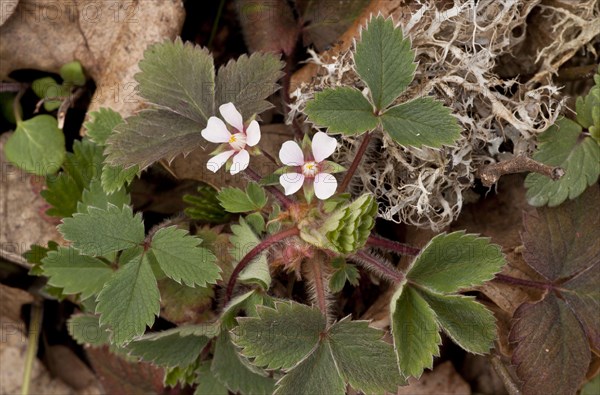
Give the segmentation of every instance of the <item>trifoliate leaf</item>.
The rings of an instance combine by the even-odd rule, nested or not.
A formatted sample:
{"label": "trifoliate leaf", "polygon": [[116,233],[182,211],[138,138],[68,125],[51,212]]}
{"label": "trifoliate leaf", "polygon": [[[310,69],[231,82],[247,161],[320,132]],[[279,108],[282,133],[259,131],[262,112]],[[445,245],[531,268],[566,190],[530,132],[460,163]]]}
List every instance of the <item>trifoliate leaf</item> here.
{"label": "trifoliate leaf", "polygon": [[133,215],[132,207],[126,206],[119,208],[110,204],[107,210],[89,207],[87,213],[75,213],[72,218],[63,218],[63,224],[59,225],[58,229],[66,240],[71,241],[73,246],[86,255],[99,256],[122,250],[139,245],[144,239],[144,226],[140,214]]}
{"label": "trifoliate leaf", "polygon": [[440,293],[454,292],[460,289],[480,285],[494,277],[506,262],[499,246],[490,243],[489,239],[466,233],[462,230],[448,234],[440,234],[433,238],[412,263],[406,276],[412,281]]}
{"label": "trifoliate leaf", "polygon": [[481,304],[475,301],[473,297],[458,295],[443,295],[428,291],[422,290],[420,294],[427,302],[436,314],[436,320],[445,333],[457,344],[467,351],[477,354],[486,354],[493,346],[493,342],[496,338],[496,326],[493,314]]}
{"label": "trifoliate leaf", "polygon": [[266,376],[266,372],[262,371],[254,366],[244,357],[239,354],[230,337],[227,332],[223,332],[216,340],[214,355],[211,367],[211,371],[217,379],[227,387],[231,392],[236,393],[240,392],[244,394],[253,395],[273,394],[274,384],[274,380]]}
{"label": "trifoliate leaf", "polygon": [[331,327],[329,335],[329,342],[333,356],[342,378],[355,389],[365,393],[396,393],[398,385],[403,385],[404,381],[400,374],[392,345],[382,340],[383,332],[374,328],[369,327],[367,321],[352,321],[348,318],[336,323]]}
{"label": "trifoliate leaf", "polygon": [[115,193],[124,186],[130,184],[133,179],[139,174],[139,169],[137,165],[126,169],[120,165],[114,166],[106,164],[102,169],[101,182],[102,186],[107,193]]}
{"label": "trifoliate leaf", "polygon": [[238,318],[239,325],[234,331],[234,342],[242,348],[242,353],[249,358],[253,358],[253,364],[270,369],[290,369],[311,352],[319,340],[319,336],[325,329],[326,322],[322,313],[316,308],[301,304],[289,302],[291,303],[276,303],[274,309],[261,306],[257,307],[258,317],[246,317]]}
{"label": "trifoliate leaf", "polygon": [[60,69],[59,73],[61,77],[65,83],[79,86],[83,86],[86,82],[86,78],[81,65],[79,61],[73,61],[63,65]]}
{"label": "trifoliate leaf", "polygon": [[342,88],[327,89],[322,92],[315,94],[315,98],[307,103],[305,112],[308,116],[310,121],[319,126],[326,127],[330,133],[341,133],[350,135],[359,134],[374,129],[378,123],[378,119],[374,112],[372,104],[363,96],[361,92],[353,88],[347,87],[340,87]]}
{"label": "trifoliate leaf", "polygon": [[[260,243],[260,239],[256,235],[252,229],[244,219],[240,218],[239,224],[235,224],[231,226],[233,234],[229,239],[233,246],[230,250],[230,254],[234,257],[234,261],[236,265],[249,252]],[[264,289],[268,289],[271,283],[271,278],[267,258],[265,253],[261,253],[241,272],[238,278],[239,282],[259,284]]]}
{"label": "trifoliate leaf", "polygon": [[383,128],[395,142],[401,145],[419,147],[424,146],[438,148],[444,145],[452,145],[460,136],[460,128],[456,119],[451,114],[451,110],[440,102],[428,97],[423,97],[398,105],[387,110],[381,117],[381,121]]}
{"label": "trifoliate leaf", "polygon": [[63,167],[63,171],[70,175],[74,179],[81,191],[87,187],[92,179],[98,178],[102,171],[103,153],[102,147],[85,138],[83,140],[74,142],[73,147],[73,154],[67,154]]}
{"label": "trifoliate leaf", "polygon": [[57,120],[53,117],[49,115],[39,115],[25,121],[18,121],[15,132],[9,137],[4,146],[4,150],[7,160],[16,166],[30,173],[38,175],[45,175],[54,173],[59,170],[65,158],[66,153],[64,136],[62,132],[58,127]]}
{"label": "trifoliate leaf", "polygon": [[231,60],[219,69],[216,81],[216,107],[231,101],[246,120],[255,114],[259,114],[273,107],[266,99],[278,90],[279,86],[277,82],[283,75],[282,69],[284,65],[276,54],[268,53],[262,53],[256,52],[249,56],[243,54],[236,61]]}
{"label": "trifoliate leaf", "polygon": [[241,213],[260,210],[267,204],[267,198],[264,189],[254,182],[250,182],[244,191],[238,188],[231,187],[222,189],[218,194],[217,197],[222,207],[227,211],[231,213]]}
{"label": "trifoliate leaf", "polygon": [[588,368],[591,354],[588,342],[579,322],[562,300],[550,293],[540,302],[523,304],[516,311],[514,315],[514,323],[509,336],[510,342],[517,342],[512,358],[512,363],[517,366],[517,374],[523,382],[522,392],[526,394],[570,394],[575,395],[584,378]]}
{"label": "trifoliate leaf", "polygon": [[[143,170],[151,164],[163,158],[169,161],[173,160],[177,155],[190,152],[205,142],[200,133],[204,126],[194,121],[173,112],[162,109],[150,109],[141,111],[135,115],[127,118],[124,123],[118,125],[107,141],[108,146],[105,151],[107,155],[107,162],[112,165],[122,165],[127,168],[136,165]],[[187,75],[191,75],[188,69]]]}
{"label": "trifoliate leaf", "polygon": [[116,126],[123,122],[123,119],[119,113],[109,108],[101,108],[97,111],[91,112],[89,115],[89,121],[84,124],[86,130],[86,134],[88,138],[97,144],[102,146],[106,144],[106,140],[112,133]]}
{"label": "trifoliate leaf", "polygon": [[88,344],[94,346],[102,346],[110,343],[109,338],[109,332],[104,328],[100,326],[99,320],[99,316],[88,314],[73,314],[67,322],[67,328],[72,338],[79,344],[84,345]]}
{"label": "trifoliate leaf", "polygon": [[414,51],[411,50],[411,44],[409,39],[403,37],[402,29],[394,27],[394,22],[390,19],[385,19],[381,16],[372,19],[361,33],[361,37],[356,44],[356,51],[354,55],[356,70],[361,78],[368,85],[376,110],[382,110],[394,102],[398,97],[408,86],[412,82],[416,68]]}
{"label": "trifoliate leaf", "polygon": [[391,318],[391,328],[394,341],[394,346],[400,370],[405,377],[412,376],[419,378],[425,368],[431,368],[433,364],[433,357],[439,355],[439,347],[441,339],[435,313],[419,293],[410,286],[405,285],[400,287],[392,297],[390,306]]}
{"label": "trifoliate leaf", "polygon": [[113,271],[110,266],[98,259],[90,256],[82,255],[76,250],[72,248],[59,247],[57,251],[49,251],[47,257],[42,260],[44,274],[49,277],[48,282],[51,286],[62,288],[63,294],[76,294],[81,293],[81,298],[85,299],[100,292],[107,281],[111,278]]}
{"label": "trifoliate leaf", "polygon": [[91,181],[90,185],[83,191],[81,198],[81,202],[78,204],[77,211],[81,213],[85,213],[89,207],[94,207],[107,210],[110,203],[120,209],[122,207],[130,204],[130,195],[122,188],[111,194],[107,193],[103,188],[99,180],[96,179]]}
{"label": "trifoliate leaf", "polygon": [[202,362],[196,372],[197,375],[195,380],[198,384],[194,392],[194,395],[228,395],[229,393],[227,389],[214,375],[210,370],[210,362]]}
{"label": "trifoliate leaf", "polygon": [[183,367],[192,364],[199,356],[202,350],[210,339],[204,336],[187,335],[183,336],[179,327],[173,330],[169,330],[167,334],[161,332],[148,334],[128,344],[127,348],[133,356],[139,357],[141,361],[149,362],[156,365],[169,368],[174,367]]}
{"label": "trifoliate leaf", "polygon": [[354,265],[347,263],[345,259],[341,257],[337,257],[332,262],[332,266],[335,270],[332,275],[329,282],[329,287],[331,292],[336,293],[341,291],[344,287],[347,282],[354,286],[358,285],[360,275],[358,269]]}
{"label": "trifoliate leaf", "polygon": [[[70,90],[69,87],[59,84],[51,77],[43,77],[32,82],[32,89],[39,98],[44,100],[44,109],[49,112],[53,111],[59,108],[63,100],[67,98],[70,94]],[[55,100],[48,100],[53,99]]]}
{"label": "trifoliate leaf", "polygon": [[[208,119],[214,112],[214,93],[215,85],[214,81],[215,73],[212,57],[207,49],[188,43],[184,43],[178,38],[173,42],[168,41],[153,45],[144,52],[144,59],[139,62],[140,73],[135,75],[135,79],[139,83],[138,90],[139,95],[161,108],[167,109],[171,112],[194,122],[198,125],[205,126]],[[236,87],[236,92],[240,89]],[[199,130],[195,131],[199,134]]]}
{"label": "trifoliate leaf", "polygon": [[111,340],[113,344],[121,345],[144,333],[146,326],[151,326],[160,310],[159,294],[156,280],[146,254],[143,254],[132,260],[123,266],[116,272],[97,297],[98,303],[95,313],[100,313],[100,326],[109,326],[111,333]]}
{"label": "trifoliate leaf", "polygon": [[199,247],[201,240],[193,236],[189,235],[187,231],[171,226],[171,227],[159,229],[152,237],[150,252],[155,258],[165,275],[179,283],[183,283],[189,286],[199,286],[204,287],[208,284],[215,284],[220,277],[220,269],[216,264],[216,258],[209,250]]}
{"label": "trifoliate leaf", "polygon": [[319,344],[311,354],[310,354],[280,380],[278,382],[274,395],[308,395],[315,394],[342,395],[346,394],[344,381],[335,368],[335,361],[330,348],[330,344],[325,344]]}
{"label": "trifoliate leaf", "polygon": [[600,236],[600,188],[593,186],[576,200],[569,201],[554,209],[546,208],[538,208],[534,213],[528,214],[524,217],[524,231],[521,235],[524,247],[523,257],[532,268],[551,282],[555,282],[562,278],[568,278],[585,270],[600,261],[600,244],[598,240]]}
{"label": "trifoliate leaf", "polygon": [[564,176],[555,181],[536,173],[530,173],[525,180],[525,185],[527,189],[527,201],[534,206],[542,206],[547,205],[551,207],[559,205],[568,199],[573,199],[583,193],[587,187],[596,183],[600,174],[600,148],[598,144],[592,137],[583,135],[581,126],[567,118],[562,118],[544,132],[538,136],[538,150],[532,158],[547,165],[561,167],[565,172]]}
{"label": "trifoliate leaf", "polygon": [[184,211],[187,216],[192,219],[212,223],[223,223],[229,221],[230,215],[223,208],[219,202],[216,189],[208,185],[202,185],[197,188],[197,193],[192,195],[188,194],[184,195],[182,200],[191,206],[186,207]]}

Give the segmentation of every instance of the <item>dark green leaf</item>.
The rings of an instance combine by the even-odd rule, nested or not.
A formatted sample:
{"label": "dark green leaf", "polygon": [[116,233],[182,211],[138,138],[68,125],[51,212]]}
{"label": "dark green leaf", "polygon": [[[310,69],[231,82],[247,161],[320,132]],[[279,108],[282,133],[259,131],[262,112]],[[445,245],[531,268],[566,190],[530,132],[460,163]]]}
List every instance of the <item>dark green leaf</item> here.
{"label": "dark green leaf", "polygon": [[197,370],[196,382],[198,383],[194,395],[228,395],[229,393],[226,387],[217,380],[210,370],[210,362],[203,362]]}
{"label": "dark green leaf", "polygon": [[86,78],[83,69],[79,61],[73,61],[63,65],[60,69],[59,73],[64,82],[68,85],[69,84],[80,86],[86,85]]}
{"label": "dark green leaf", "polygon": [[448,234],[441,234],[433,238],[412,263],[407,275],[409,279],[421,285],[441,293],[454,292],[460,289],[480,285],[494,277],[506,262],[499,246],[490,243],[489,239],[470,234],[465,234],[463,230]]}
{"label": "dark green leaf", "polygon": [[361,92],[353,88],[345,87],[338,88],[330,88],[315,94],[315,98],[307,103],[305,112],[308,116],[310,121],[319,126],[326,127],[330,133],[342,133],[350,135],[359,134],[372,130],[377,126],[378,120],[374,113],[372,104],[363,96]]}
{"label": "dark green leaf", "polygon": [[84,124],[88,138],[97,144],[102,146],[106,144],[106,140],[112,133],[116,126],[123,122],[123,119],[119,113],[109,108],[100,108],[100,110],[89,113],[89,121]]}
{"label": "dark green leaf", "polygon": [[111,194],[107,193],[103,188],[99,180],[96,179],[91,181],[90,185],[83,191],[81,198],[81,202],[78,204],[77,211],[81,213],[87,212],[88,207],[94,207],[107,210],[110,203],[120,209],[124,206],[130,205],[130,195],[122,188]]}
{"label": "dark green leaf", "polygon": [[197,188],[197,193],[192,195],[188,194],[183,196],[183,201],[191,205],[184,210],[185,214],[192,219],[212,223],[218,223],[227,222],[230,216],[221,206],[217,197],[217,191],[212,187],[208,185],[202,185]]}
{"label": "dark green leaf", "polygon": [[[230,253],[234,258],[235,265],[247,254],[260,243],[260,240],[245,220],[241,217],[239,223],[231,226],[233,234],[230,238],[230,242],[234,246],[230,249]],[[253,262],[246,267],[240,274],[238,279],[242,282],[258,284],[264,289],[268,289],[271,282],[271,278],[266,254],[263,252],[256,257]]]}
{"label": "dark green leaf", "polygon": [[[39,98],[44,100],[44,109],[49,112],[51,112],[59,108],[63,100],[67,98],[70,94],[70,89],[63,85],[58,84],[52,77],[43,77],[32,82],[32,89]],[[54,100],[47,100],[53,98],[59,98]]]}
{"label": "dark green leaf", "polygon": [[401,145],[419,147],[425,146],[430,147],[439,148],[443,145],[452,145],[460,136],[460,128],[456,119],[451,114],[451,110],[440,102],[428,97],[423,97],[399,105],[389,109],[381,116],[381,120],[384,131],[387,132],[394,141]]}
{"label": "dark green leaf", "polygon": [[402,28],[394,28],[394,22],[390,19],[385,19],[381,15],[371,20],[361,34],[361,38],[356,45],[356,51],[354,55],[356,70],[362,79],[368,85],[376,110],[383,110],[395,101],[398,97],[408,86],[412,82],[416,67],[414,60],[415,56],[409,40],[403,37]]}
{"label": "dark green leaf", "polygon": [[335,270],[332,275],[329,282],[330,291],[334,293],[340,292],[343,288],[347,282],[354,286],[358,285],[360,275],[358,269],[353,264],[348,264],[344,258],[340,257],[336,258],[332,261],[332,266]]}
{"label": "dark green leaf", "polygon": [[109,332],[104,328],[100,327],[99,318],[98,316],[87,314],[73,314],[67,322],[67,328],[69,333],[78,344],[84,345],[89,344],[93,346],[101,346],[109,344]]}
{"label": "dark green leaf", "polygon": [[127,349],[135,356],[139,357],[141,361],[150,362],[156,365],[166,367],[183,367],[193,363],[199,357],[200,353],[209,341],[208,337],[191,335],[182,336],[179,327],[174,330],[170,330],[167,334],[161,332],[148,334],[128,344]]}

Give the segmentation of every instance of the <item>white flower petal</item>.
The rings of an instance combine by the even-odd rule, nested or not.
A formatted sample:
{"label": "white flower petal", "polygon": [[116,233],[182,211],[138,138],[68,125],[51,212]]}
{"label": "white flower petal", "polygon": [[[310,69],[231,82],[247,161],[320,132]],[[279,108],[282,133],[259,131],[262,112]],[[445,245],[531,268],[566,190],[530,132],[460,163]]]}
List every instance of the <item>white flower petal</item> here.
{"label": "white flower petal", "polygon": [[209,118],[206,128],[201,131],[202,137],[208,141],[214,143],[225,143],[229,141],[231,134],[228,130],[224,122],[219,118],[214,116]]}
{"label": "white flower petal", "polygon": [[283,143],[279,152],[279,158],[284,165],[291,166],[302,166],[304,163],[304,155],[300,147],[296,142],[292,141],[287,141]]}
{"label": "white flower petal", "polygon": [[283,173],[279,178],[279,183],[283,186],[285,191],[285,195],[290,195],[296,193],[301,188],[303,184],[305,179],[304,175],[297,173]]}
{"label": "white flower petal", "polygon": [[250,123],[246,129],[246,144],[250,146],[255,146],[260,141],[261,137],[261,133],[259,125],[257,121],[254,120],[250,122]]}
{"label": "white flower petal", "polygon": [[235,107],[233,103],[227,103],[220,106],[219,110],[222,116],[228,124],[232,126],[240,132],[243,132],[244,128],[242,115],[239,112]]}
{"label": "white flower petal", "polygon": [[241,150],[238,154],[233,157],[233,162],[229,172],[233,175],[234,175],[244,170],[248,167],[250,159],[249,153],[245,150]]}
{"label": "white flower petal", "polygon": [[230,150],[216,155],[210,159],[207,163],[207,169],[215,173],[220,169],[235,152],[234,150]]}
{"label": "white flower petal", "polygon": [[325,159],[332,155],[337,147],[337,140],[323,132],[317,132],[313,137],[311,146],[314,158],[316,162],[321,162]]}
{"label": "white flower petal", "polygon": [[334,194],[337,188],[337,182],[336,178],[332,175],[328,173],[320,173],[315,176],[314,182],[314,189],[316,197],[322,200],[328,199],[330,197]]}

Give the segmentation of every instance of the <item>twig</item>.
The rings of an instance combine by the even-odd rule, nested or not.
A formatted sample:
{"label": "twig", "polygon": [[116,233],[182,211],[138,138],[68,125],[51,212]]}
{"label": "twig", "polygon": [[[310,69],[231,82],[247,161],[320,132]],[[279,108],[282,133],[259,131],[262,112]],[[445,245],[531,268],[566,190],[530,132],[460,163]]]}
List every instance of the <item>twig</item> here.
{"label": "twig", "polygon": [[0,82],[0,92],[18,92],[22,90],[26,90],[29,85],[29,84],[22,83],[16,82]]}
{"label": "twig", "polygon": [[493,164],[488,165],[482,168],[479,172],[479,177],[485,187],[490,187],[496,183],[503,175],[526,172],[533,172],[541,174],[555,180],[559,179],[566,173],[561,167],[553,167],[536,161],[526,156],[520,155],[508,160]]}
{"label": "twig", "polygon": [[501,274],[497,274],[494,279],[494,281],[498,281],[513,285],[517,285],[522,286],[539,289],[546,290],[553,289],[553,285],[548,283],[544,283],[536,281],[517,278]]}
{"label": "twig", "polygon": [[23,96],[24,95],[27,88],[23,85],[21,85],[21,87],[13,100],[13,110],[15,119],[17,123],[21,122],[23,114],[22,113],[22,109],[20,103],[20,101]]}
{"label": "twig", "polygon": [[372,132],[368,132],[364,134],[363,139],[356,153],[352,162],[341,183],[338,188],[338,192],[345,192],[349,185],[367,149],[372,136]]}
{"label": "twig", "polygon": [[270,236],[266,239],[262,241],[246,254],[240,261],[233,271],[228,282],[224,302],[225,306],[230,301],[233,293],[233,291],[240,273],[261,253],[275,244],[285,239],[299,235],[299,230],[296,228],[290,228]]}
{"label": "twig", "polygon": [[85,91],[85,87],[79,87],[72,92],[61,104],[58,110],[57,116],[58,124],[59,129],[63,129],[67,111],[83,93]]}
{"label": "twig", "polygon": [[360,251],[355,254],[349,257],[360,265],[367,269],[372,271],[376,273],[382,277],[396,283],[400,283],[405,280],[405,275],[389,264],[380,260],[364,251]]}
{"label": "twig", "polygon": [[502,360],[496,355],[491,355],[489,358],[492,366],[502,381],[509,395],[521,395],[522,393],[518,387],[518,386]]}
{"label": "twig", "polygon": [[43,314],[43,306],[40,301],[35,301],[31,306],[31,311],[28,340],[23,378],[21,390],[21,395],[28,395],[31,382],[31,377],[33,366],[37,353]]}
{"label": "twig", "polygon": [[373,234],[371,234],[367,241],[367,245],[373,247],[377,247],[389,250],[397,253],[401,255],[408,255],[415,256],[420,253],[420,249],[401,243],[383,238],[383,237]]}

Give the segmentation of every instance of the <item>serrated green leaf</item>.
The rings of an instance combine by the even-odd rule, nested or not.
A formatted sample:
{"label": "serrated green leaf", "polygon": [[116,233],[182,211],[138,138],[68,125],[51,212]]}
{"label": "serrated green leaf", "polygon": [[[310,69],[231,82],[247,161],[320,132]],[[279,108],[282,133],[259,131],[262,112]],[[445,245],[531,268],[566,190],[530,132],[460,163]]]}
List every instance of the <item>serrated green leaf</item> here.
{"label": "serrated green leaf", "polygon": [[285,303],[276,303],[274,308],[259,306],[257,310],[258,317],[244,317],[238,318],[239,325],[234,331],[234,342],[242,348],[242,354],[249,358],[253,358],[253,364],[270,369],[289,369],[293,367],[312,351],[319,340],[319,336],[325,329],[325,318],[317,308],[297,303]]}
{"label": "serrated green leaf", "polygon": [[131,207],[127,206],[120,208],[110,204],[107,210],[89,207],[87,213],[75,213],[72,218],[64,218],[62,224],[57,227],[65,239],[71,241],[73,246],[86,255],[99,256],[137,246],[144,240],[144,227],[140,213],[134,216]]}
{"label": "serrated green leaf", "polygon": [[152,333],[143,336],[139,339],[133,341],[126,346],[132,355],[139,357],[141,361],[149,362],[156,365],[169,368],[174,367],[183,367],[192,364],[199,356],[202,350],[208,342],[209,338],[202,336],[188,335],[182,336],[178,327],[175,331],[171,330],[168,335]]}
{"label": "serrated green leaf", "polygon": [[110,204],[115,206],[120,209],[125,206],[130,204],[130,195],[122,188],[111,194],[107,193],[103,188],[99,180],[96,179],[91,181],[90,185],[84,190],[81,196],[81,201],[77,207],[77,211],[81,213],[86,213],[89,207],[94,207],[107,210]]}
{"label": "serrated green leaf", "polygon": [[100,325],[109,327],[111,332],[111,340],[113,344],[122,345],[130,341],[135,337],[143,334],[146,327],[152,325],[160,310],[160,297],[156,280],[145,253],[132,260],[123,266],[116,272],[97,297],[98,302],[95,313],[100,313]]}
{"label": "serrated green leaf", "polygon": [[53,241],[49,241],[46,247],[40,245],[32,244],[29,250],[24,253],[23,256],[32,266],[28,274],[32,276],[40,276],[44,275],[42,264],[42,260],[46,257],[49,251],[54,251],[58,248],[58,244]]}
{"label": "serrated green leaf", "polygon": [[60,69],[59,73],[64,82],[70,84],[81,86],[85,85],[86,79],[83,69],[79,61],[73,61],[63,65]]}
{"label": "serrated green leaf", "polygon": [[400,287],[392,297],[390,306],[391,318],[391,328],[394,341],[394,346],[400,370],[405,377],[412,376],[419,378],[425,368],[431,368],[433,364],[433,357],[439,355],[439,347],[441,339],[435,313],[425,300],[411,286],[405,285]]}
{"label": "serrated green leaf", "polygon": [[330,329],[329,340],[331,351],[342,378],[355,389],[364,393],[396,393],[399,385],[403,385],[404,381],[400,374],[392,345],[382,340],[383,332],[374,328],[369,327],[367,321],[352,321],[348,318],[334,324]]}
{"label": "serrated green leaf", "polygon": [[381,16],[372,19],[361,33],[361,38],[357,41],[354,57],[357,72],[369,88],[374,105],[378,110],[382,110],[391,104],[408,86],[412,82],[416,68],[414,61],[415,55],[411,48],[410,40],[403,37],[402,29],[394,27],[394,22],[390,19],[385,19]]}
{"label": "serrated green leaf", "polygon": [[210,370],[210,362],[202,362],[196,372],[197,373],[196,380],[198,384],[194,392],[194,395],[228,395],[229,393],[226,387],[214,376]]}
{"label": "serrated green leaf", "polygon": [[407,274],[408,278],[418,284],[440,293],[447,293],[474,286],[480,285],[494,277],[506,262],[499,246],[491,243],[488,238],[482,238],[477,235],[467,234],[462,230],[448,234],[442,234],[435,236],[414,260]]}
{"label": "serrated green leaf", "polygon": [[251,213],[245,217],[246,222],[248,223],[257,234],[262,234],[265,230],[266,224],[264,218],[261,213]]}
{"label": "serrated green leaf", "polygon": [[311,395],[315,394],[342,395],[346,394],[344,381],[335,368],[335,362],[329,344],[325,343],[315,347],[315,350],[302,361],[291,371],[278,381],[274,395]]}
{"label": "serrated green leaf", "polygon": [[81,298],[85,299],[100,292],[107,281],[111,278],[113,271],[110,266],[98,259],[90,256],[82,255],[76,250],[72,248],[59,247],[57,251],[49,251],[47,257],[42,260],[44,274],[49,277],[48,282],[51,286],[62,288],[63,294],[76,294],[81,293]]}
{"label": "serrated green leaf", "polygon": [[106,164],[102,169],[101,184],[104,189],[107,193],[115,193],[124,186],[130,184],[139,172],[139,168],[135,165],[126,169],[120,165],[114,166]]}
{"label": "serrated green leaf", "polygon": [[[260,243],[260,239],[256,235],[252,229],[244,219],[240,218],[239,223],[231,226],[233,234],[230,238],[232,245],[230,252],[234,259],[236,265],[249,252]],[[268,289],[271,283],[271,278],[266,253],[261,253],[239,274],[238,281],[245,283],[251,283],[258,284],[264,289]]]}
{"label": "serrated green leaf", "polygon": [[530,173],[525,180],[525,186],[527,190],[527,201],[534,206],[541,206],[548,205],[552,207],[559,205],[568,199],[573,199],[583,193],[587,187],[596,183],[600,174],[600,149],[597,142],[589,136],[583,136],[581,126],[567,118],[562,118],[544,132],[538,136],[538,150],[532,158],[549,166],[558,166],[565,170],[565,175],[558,180],[554,181],[547,177],[536,173]]}
{"label": "serrated green leaf", "polygon": [[123,119],[119,113],[109,108],[100,108],[100,110],[89,113],[89,121],[84,124],[86,130],[86,134],[88,138],[97,144],[102,146],[106,144],[106,140],[112,133],[115,127],[123,122]]}
{"label": "serrated green leaf", "polygon": [[205,143],[200,133],[203,126],[194,121],[173,112],[162,109],[151,109],[141,111],[135,115],[127,118],[124,123],[118,125],[107,141],[106,153],[107,157],[106,162],[112,165],[121,165],[127,168],[136,165],[143,170],[153,163],[163,158],[171,162],[176,156],[190,152]]}
{"label": "serrated green leaf", "polygon": [[436,319],[440,327],[454,342],[467,351],[477,354],[485,354],[493,347],[493,343],[496,338],[496,326],[493,314],[481,304],[475,301],[474,297],[458,295],[442,295],[428,291],[423,290],[419,293],[427,302],[436,314]]}
{"label": "serrated green leaf", "polygon": [[73,154],[67,154],[66,158],[63,165],[63,171],[70,175],[74,179],[81,191],[87,187],[91,181],[99,176],[102,170],[103,154],[102,147],[85,138],[80,141],[75,141],[73,145]]}
{"label": "serrated green leaf", "polygon": [[204,287],[208,284],[215,284],[220,277],[220,269],[216,264],[216,258],[209,250],[199,247],[201,240],[193,236],[189,235],[187,231],[186,231],[173,226],[159,229],[152,237],[150,252],[155,258],[163,272],[170,278],[179,283],[183,283],[189,286],[199,286]]}
{"label": "serrated green leaf", "polygon": [[8,161],[16,166],[36,175],[45,175],[54,173],[59,170],[65,158],[66,153],[64,136],[62,132],[58,127],[57,120],[53,117],[49,115],[38,115],[28,120],[17,122],[17,126],[15,132],[9,137],[4,146],[4,152]]}
{"label": "serrated green leaf", "polygon": [[221,314],[220,319],[224,327],[229,328],[233,328],[236,324],[235,317],[239,311],[244,309],[247,304],[246,302],[253,299],[257,292],[255,289],[254,289],[243,294],[237,296],[232,299],[224,308]]}
{"label": "serrated green leaf", "polygon": [[250,395],[267,394],[272,394],[274,387],[274,383],[272,379],[266,376],[266,373],[253,366],[247,359],[240,355],[231,341],[229,334],[224,331],[216,340],[214,355],[211,367],[211,371],[217,379],[227,387],[231,392],[235,393],[239,392]]}
{"label": "serrated green leaf", "polygon": [[451,110],[440,102],[429,97],[421,97],[388,109],[381,117],[381,121],[383,128],[396,143],[406,146],[439,148],[443,145],[452,145],[460,136],[460,128],[456,119],[451,114]]}
{"label": "serrated green leaf", "polygon": [[32,89],[39,98],[44,100],[44,109],[49,112],[53,111],[59,108],[63,100],[47,100],[51,98],[67,98],[70,94],[70,89],[63,85],[59,84],[51,77],[43,77],[32,82]]}
{"label": "serrated green leaf", "polygon": [[70,217],[73,213],[77,211],[77,203],[81,196],[81,191],[73,178],[65,172],[62,172],[56,176],[48,176],[46,179],[47,188],[40,192],[41,196],[52,206],[45,212],[49,215],[62,218],[66,217]]}
{"label": "serrated green leaf", "polygon": [[354,286],[358,285],[360,275],[358,269],[353,264],[348,264],[344,258],[341,257],[333,259],[332,266],[335,270],[332,275],[329,282],[329,287],[331,292],[336,293],[341,291],[344,287],[347,282]]}
{"label": "serrated green leaf", "polygon": [[215,223],[221,223],[229,221],[230,215],[222,207],[219,202],[216,189],[208,185],[202,185],[197,188],[197,194],[185,194],[182,200],[190,205],[184,211],[189,218],[206,222]]}
{"label": "serrated green leaf", "polygon": [[231,213],[241,213],[260,210],[267,204],[267,198],[264,189],[254,182],[249,182],[245,191],[234,187],[222,189],[217,195],[217,197],[222,207],[227,211]]}
{"label": "serrated green leaf", "polygon": [[184,366],[178,367],[166,368],[163,380],[164,386],[175,387],[179,384],[183,387],[187,386],[192,385],[197,381],[197,371],[201,365],[201,363],[197,358],[193,363]]}
{"label": "serrated green leaf", "polygon": [[234,61],[230,61],[219,69],[216,81],[216,107],[222,104],[232,102],[246,120],[255,114],[259,114],[273,107],[266,99],[278,90],[279,86],[277,82],[283,75],[282,69],[284,64],[277,55],[270,53],[262,53],[256,52],[249,56],[243,55]]}
{"label": "serrated green leaf", "polygon": [[193,288],[182,285],[168,278],[158,281],[159,290],[161,295],[161,317],[175,324],[179,325],[191,322],[202,322],[211,319],[213,315],[213,306],[214,290],[210,287],[197,287]]}
{"label": "serrated green leaf", "polygon": [[584,378],[589,366],[591,354],[585,334],[576,318],[565,304],[551,292],[542,301],[535,303],[525,303],[518,308],[514,315],[509,340],[517,343],[512,356],[512,362],[516,367],[517,374],[523,382],[522,390],[524,394],[570,394],[575,395]]}
{"label": "serrated green leaf", "polygon": [[159,107],[168,109],[174,113],[193,121],[199,126],[205,126],[208,119],[214,112],[214,104],[215,74],[213,59],[208,50],[177,38],[174,42],[167,41],[150,46],[144,53],[144,59],[139,62],[140,73],[134,75],[138,85],[139,95]]}
{"label": "serrated green leaf", "polygon": [[99,321],[99,317],[95,315],[85,314],[73,314],[67,322],[67,328],[71,336],[78,344],[83,345],[101,346],[109,344],[109,333],[106,329],[101,327]]}
{"label": "serrated green leaf", "polygon": [[308,116],[310,121],[319,126],[326,127],[330,133],[341,133],[349,135],[360,134],[373,129],[377,126],[378,119],[374,114],[372,104],[363,96],[361,92],[353,88],[347,87],[341,87],[339,88],[331,88],[315,94],[315,98],[307,103],[305,112]]}
{"label": "serrated green leaf", "polygon": [[[577,122],[582,126],[587,129],[595,128],[596,129],[600,128],[600,65],[594,78],[595,82],[595,86],[592,87],[586,96],[577,98],[576,104]],[[590,133],[594,136],[596,134],[590,129]]]}

